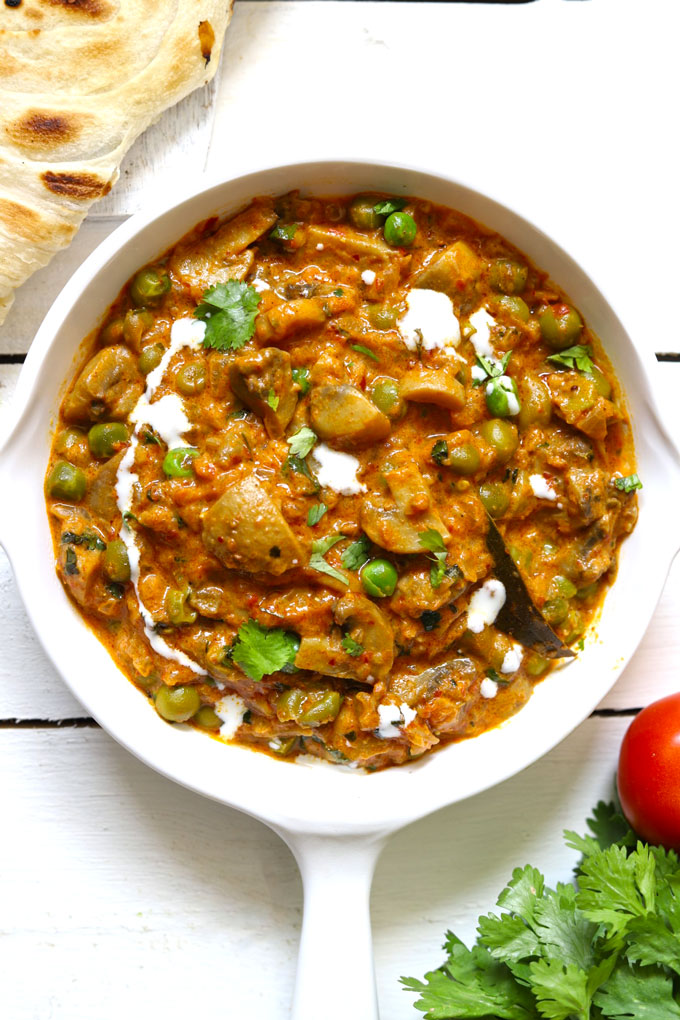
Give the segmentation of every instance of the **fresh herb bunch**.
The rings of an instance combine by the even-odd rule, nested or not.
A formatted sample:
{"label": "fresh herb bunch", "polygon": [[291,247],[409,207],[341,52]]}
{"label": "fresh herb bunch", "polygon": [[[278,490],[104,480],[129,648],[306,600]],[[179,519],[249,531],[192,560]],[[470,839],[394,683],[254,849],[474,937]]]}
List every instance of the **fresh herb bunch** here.
{"label": "fresh herb bunch", "polygon": [[542,873],[532,867],[517,868],[496,902],[502,913],[479,917],[478,940],[470,950],[449,931],[444,946],[448,960],[422,980],[403,978],[402,983],[420,996],[415,1005],[430,1020],[500,1019],[505,1020],[680,1020],[680,866],[676,853],[638,841],[615,806],[599,802],[587,824],[591,833],[585,836],[564,832],[567,845],[583,854],[576,871],[576,884],[558,884],[554,890],[546,886]]}

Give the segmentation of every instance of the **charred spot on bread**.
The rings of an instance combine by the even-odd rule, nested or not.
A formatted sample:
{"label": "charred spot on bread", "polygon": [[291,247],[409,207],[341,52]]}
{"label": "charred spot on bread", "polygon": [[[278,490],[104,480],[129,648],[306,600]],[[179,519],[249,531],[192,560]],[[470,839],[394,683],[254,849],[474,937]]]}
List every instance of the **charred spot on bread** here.
{"label": "charred spot on bread", "polygon": [[20,148],[38,153],[47,151],[57,146],[62,146],[73,141],[81,134],[82,118],[73,114],[60,113],[51,110],[31,109],[6,126],[5,130],[10,139]]}
{"label": "charred spot on bread", "polygon": [[42,174],[41,178],[46,188],[55,194],[64,195],[75,199],[92,200],[102,197],[111,190],[111,181],[103,181],[97,176],[87,173],[71,173],[47,171]]}
{"label": "charred spot on bread", "polygon": [[110,17],[114,12],[114,6],[106,0],[43,0],[51,6],[60,8],[80,14],[95,18]]}
{"label": "charred spot on bread", "polygon": [[199,23],[198,32],[202,55],[205,61],[206,65],[210,62],[212,51],[215,41],[215,34],[212,26],[209,21],[203,21]]}

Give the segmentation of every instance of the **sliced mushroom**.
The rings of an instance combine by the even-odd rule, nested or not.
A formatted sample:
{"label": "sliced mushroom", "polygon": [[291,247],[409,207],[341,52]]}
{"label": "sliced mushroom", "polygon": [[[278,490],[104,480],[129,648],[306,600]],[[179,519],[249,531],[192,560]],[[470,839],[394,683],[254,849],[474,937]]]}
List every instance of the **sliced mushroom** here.
{"label": "sliced mushroom", "polygon": [[121,451],[98,467],[91,480],[84,504],[103,522],[113,522],[120,512],[116,500],[116,478],[120,462],[124,455],[125,451]]}
{"label": "sliced mushroom", "polygon": [[143,384],[139,376],[136,360],[128,348],[122,345],[115,345],[101,350],[90,359],[80,374],[75,385],[64,404],[63,415],[67,422],[86,422],[103,420],[124,420],[132,410],[143,390]]}
{"label": "sliced mushroom", "polygon": [[266,348],[259,351],[251,351],[235,359],[230,367],[229,373],[231,388],[243,403],[262,418],[269,435],[274,438],[280,438],[293,417],[297,402],[297,395],[293,381],[290,354],[277,348]]}
{"label": "sliced mushroom", "polygon": [[357,388],[347,385],[327,385],[312,388],[310,412],[312,428],[321,439],[332,442],[339,447],[354,449],[381,441],[387,437],[391,428],[389,419]]}
{"label": "sliced mushroom", "polygon": [[188,288],[195,300],[200,300],[209,287],[232,280],[242,281],[251,270],[255,255],[252,250],[247,250],[239,255],[226,257],[222,260],[217,261],[214,254],[197,246],[196,250],[190,250],[173,258],[170,264],[171,271]]}
{"label": "sliced mushroom", "polygon": [[420,367],[407,372],[401,379],[399,387],[399,394],[404,400],[422,403],[431,403],[453,411],[460,411],[465,405],[465,391],[464,387],[451,372],[444,369],[428,369]]}
{"label": "sliced mushroom", "polygon": [[619,412],[613,403],[599,395],[594,381],[575,371],[553,372],[546,379],[556,411],[566,422],[594,439],[602,439],[606,437],[609,422],[620,418]]}
{"label": "sliced mushroom", "polygon": [[352,255],[368,256],[385,260],[397,257],[401,255],[388,245],[379,237],[375,237],[355,231],[348,227],[326,227],[316,224],[311,224],[308,229],[308,243],[315,246],[320,243],[329,249],[339,249]]}
{"label": "sliced mushroom", "polygon": [[342,647],[342,631],[335,628],[330,635],[303,637],[294,664],[299,668],[328,675],[372,683],[388,676],[394,660],[394,638],[388,620],[378,607],[362,595],[347,594],[337,602],[334,611],[334,618],[338,628],[345,627],[350,636],[364,649],[359,656],[350,656]]}
{"label": "sliced mushroom", "polygon": [[203,517],[203,541],[207,549],[228,568],[256,573],[266,572],[277,576],[302,562],[302,548],[278,507],[256,478],[251,476],[233,483]]}
{"label": "sliced mushroom", "polygon": [[482,260],[465,241],[457,241],[434,257],[418,276],[413,285],[414,287],[441,291],[452,296],[459,293],[461,284],[466,285],[474,282],[480,277],[482,269]]}
{"label": "sliced mushroom", "polygon": [[437,513],[432,509],[429,488],[414,461],[406,454],[396,454],[394,462],[384,467],[383,474],[392,494],[393,500],[369,494],[362,503],[361,516],[362,526],[373,542],[385,549],[399,553],[421,553],[425,550],[419,537],[424,531],[435,530],[440,534],[445,543],[450,540],[450,534]]}
{"label": "sliced mushroom", "polygon": [[334,288],[327,293],[319,293],[312,297],[303,297],[280,303],[259,314],[256,321],[256,334],[260,342],[282,342],[304,330],[322,326],[332,317],[356,308],[359,302],[358,294],[353,288],[344,286]]}

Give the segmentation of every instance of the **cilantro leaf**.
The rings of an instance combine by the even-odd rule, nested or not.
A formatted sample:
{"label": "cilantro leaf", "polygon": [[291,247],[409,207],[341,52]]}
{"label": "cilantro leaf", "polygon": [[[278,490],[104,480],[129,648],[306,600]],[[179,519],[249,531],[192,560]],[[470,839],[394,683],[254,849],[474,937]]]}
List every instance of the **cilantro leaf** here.
{"label": "cilantro leaf", "polygon": [[372,351],[366,347],[360,344],[354,344],[356,345],[351,345],[351,349],[360,353],[361,353],[377,362],[381,359]]}
{"label": "cilantro leaf", "polygon": [[593,1001],[601,1009],[603,1016],[613,1020],[680,1020],[680,1008],[674,998],[672,979],[658,968],[641,968],[631,967],[620,961],[611,976],[595,995]]}
{"label": "cilantro leaf", "polygon": [[240,666],[244,673],[256,682],[262,681],[263,676],[274,673],[293,663],[300,643],[299,636],[281,628],[265,628],[252,618],[240,627],[231,650],[231,659]]}
{"label": "cilantro leaf", "polygon": [[267,402],[269,406],[273,411],[277,410],[279,405],[280,399],[275,393],[273,389],[269,389],[267,397]]}
{"label": "cilantro leaf", "polygon": [[426,610],[421,613],[420,619],[424,629],[427,632],[434,630],[439,624],[441,620],[441,615],[438,611]]}
{"label": "cilantro leaf", "polygon": [[542,1017],[552,1020],[567,1020],[573,1016],[588,1020],[591,997],[587,990],[588,976],[586,972],[572,964],[565,965],[560,959],[542,959],[530,963],[529,968],[532,984],[532,990],[536,996],[538,1008]]}
{"label": "cilantro leaf", "polygon": [[494,957],[505,962],[516,962],[528,957],[540,955],[540,943],[535,933],[518,915],[503,914],[499,917],[493,914],[479,917],[478,928],[480,940]]}
{"label": "cilantro leaf", "polygon": [[617,489],[626,493],[630,493],[643,487],[638,475],[635,473],[629,476],[614,479],[614,484]]}
{"label": "cilantro leaf", "polygon": [[316,434],[307,426],[302,426],[294,435],[287,439],[291,456],[304,458],[310,453],[317,440]]}
{"label": "cilantro leaf", "polygon": [[311,555],[309,564],[310,568],[330,576],[344,584],[349,586],[349,582],[345,575],[328,563],[324,558],[325,554],[336,544],[346,537],[343,533],[336,535],[331,535],[313,542]]}
{"label": "cilantro leaf", "polygon": [[592,373],[595,366],[592,360],[592,351],[590,347],[582,345],[575,345],[559,352],[548,356],[546,360],[555,365],[572,369],[576,369],[584,373]]}
{"label": "cilantro leaf", "polygon": [[373,210],[378,215],[387,217],[388,216],[395,212],[403,210],[407,203],[405,199],[395,198],[389,198],[391,199],[382,200],[374,205]]}
{"label": "cilantro leaf", "polygon": [[297,231],[298,227],[297,223],[286,224],[278,223],[272,230],[269,235],[270,239],[281,242],[289,241],[293,239]]}
{"label": "cilantro leaf", "polygon": [[536,902],[534,910],[534,928],[548,957],[555,957],[563,962],[587,971],[593,966],[595,961],[593,943],[598,927],[584,917],[576,907],[576,892],[573,886],[558,884],[556,890],[545,889],[544,897]]}
{"label": "cilantro leaf", "polygon": [[342,554],[342,564],[345,569],[356,571],[369,560],[370,541],[367,536],[362,535],[359,539],[353,542],[347,547]]}
{"label": "cilantro leaf", "polygon": [[625,953],[629,961],[643,965],[662,965],[670,968],[680,975],[680,941],[677,931],[671,933],[661,917],[652,915],[633,919],[629,924],[627,930],[627,946]]}
{"label": "cilantro leaf", "polygon": [[578,879],[579,891],[576,898],[578,907],[589,920],[604,926],[610,935],[615,935],[624,930],[628,922],[635,916],[642,916],[647,912],[649,900],[653,895],[650,885],[650,873],[654,868],[653,857],[635,854],[628,855],[625,848],[614,845],[605,850],[598,850],[587,855],[581,865]]}
{"label": "cilantro leaf", "polygon": [[255,319],[260,296],[254,288],[238,280],[230,280],[226,283],[221,283],[207,289],[204,294],[202,303],[198,305],[193,315],[206,323],[206,330],[203,342],[204,347],[227,351],[239,349],[253,337],[255,326]]}
{"label": "cilantro leaf", "polygon": [[419,538],[421,546],[429,551],[433,552],[433,561],[430,571],[430,582],[433,589],[438,588],[441,584],[446,572],[446,562],[447,550],[440,533],[434,529],[428,529],[427,531],[419,533]]}
{"label": "cilantro leaf", "polygon": [[347,634],[342,638],[342,647],[351,657],[356,657],[362,654],[364,650],[364,647],[352,638],[351,635]]}
{"label": "cilantro leaf", "polygon": [[496,905],[501,908],[505,908],[522,916],[528,924],[533,922],[536,903],[542,897],[544,890],[544,879],[542,874],[536,869],[527,865],[523,869],[517,868],[513,871],[511,879],[507,886],[500,894]]}
{"label": "cilantro leaf", "polygon": [[313,527],[319,522],[327,511],[328,507],[323,503],[318,503],[309,509],[307,517],[307,522],[308,526]]}
{"label": "cilantro leaf", "polygon": [[473,380],[473,386],[477,387],[485,383],[490,379],[498,378],[504,375],[513,351],[508,351],[503,356],[500,361],[494,361],[485,357],[484,355],[478,354],[476,356],[478,367],[482,369],[486,376]]}
{"label": "cilantro leaf", "polygon": [[438,465],[442,465],[444,461],[448,456],[449,451],[448,444],[445,440],[437,440],[432,448],[431,453],[432,460]]}

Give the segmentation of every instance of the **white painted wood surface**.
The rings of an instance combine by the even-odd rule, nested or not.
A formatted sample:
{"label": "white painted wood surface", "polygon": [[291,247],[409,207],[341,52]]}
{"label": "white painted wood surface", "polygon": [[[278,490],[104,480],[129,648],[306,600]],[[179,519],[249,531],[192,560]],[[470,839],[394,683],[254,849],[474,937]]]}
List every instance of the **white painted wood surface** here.
{"label": "white painted wood surface", "polygon": [[[25,353],[42,316],[72,271],[117,224],[163,187],[171,187],[204,170],[232,172],[250,164],[325,155],[375,155],[445,168],[522,208],[558,236],[621,306],[638,342],[656,351],[680,351],[678,323],[667,303],[645,301],[652,284],[674,294],[679,218],[672,129],[678,73],[674,50],[678,11],[662,0],[593,0],[581,3],[554,0],[504,7],[456,4],[238,0],[220,72],[209,94],[193,95],[153,127],[130,152],[117,189],[92,212],[72,246],[23,288],[0,334],[0,356]],[[0,792],[3,822],[0,840],[0,1014],[13,1020],[107,1020],[144,1015],[262,1018],[288,1015],[301,911],[301,889],[294,863],[286,847],[261,824],[174,786],[141,765],[98,729],[0,727]],[[545,870],[550,881],[568,880],[574,857],[561,844],[562,828],[580,828],[596,799],[610,795],[618,748],[628,718],[591,718],[544,759],[500,787],[421,821],[393,837],[379,862],[372,903],[381,1009],[384,1020],[407,1020],[417,1015],[396,981],[400,974],[420,975],[438,962],[445,928],[473,938],[476,915],[489,909],[513,867],[530,861]],[[48,664],[20,606],[6,560],[0,553],[0,720],[81,718],[84,713]],[[678,687],[680,567],[675,564],[647,637],[602,708],[634,709]],[[8,402],[20,366],[0,364],[0,434]],[[674,392],[680,364],[664,364],[658,387]]]}

